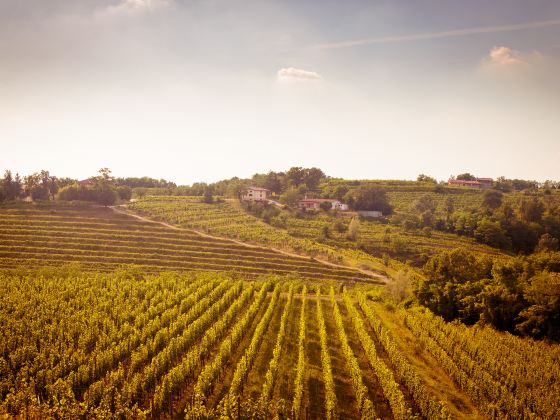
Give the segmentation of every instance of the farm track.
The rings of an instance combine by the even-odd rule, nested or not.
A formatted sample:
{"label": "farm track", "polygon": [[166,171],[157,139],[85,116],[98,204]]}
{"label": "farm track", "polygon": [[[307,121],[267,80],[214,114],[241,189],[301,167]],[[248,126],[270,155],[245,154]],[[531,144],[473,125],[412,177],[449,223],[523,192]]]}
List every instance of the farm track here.
{"label": "farm track", "polygon": [[[193,232],[201,236],[212,239],[222,241],[230,241],[239,245],[252,248],[263,248],[263,246],[261,245],[240,241],[236,239],[214,235],[194,229],[188,229],[173,225],[166,222],[154,220],[127,210],[122,210],[114,206],[110,206],[111,209],[121,214],[131,216],[143,221],[151,223],[156,223],[169,228],[182,231]],[[383,282],[387,282],[387,277],[371,270],[364,269],[362,268],[350,267],[346,265],[337,264],[319,257],[312,258],[305,255],[292,252],[270,246],[266,246],[265,248],[273,252],[288,256],[290,257],[306,259],[312,261],[317,261],[323,264],[342,269],[351,270],[360,273],[369,277],[375,278],[379,281]]]}

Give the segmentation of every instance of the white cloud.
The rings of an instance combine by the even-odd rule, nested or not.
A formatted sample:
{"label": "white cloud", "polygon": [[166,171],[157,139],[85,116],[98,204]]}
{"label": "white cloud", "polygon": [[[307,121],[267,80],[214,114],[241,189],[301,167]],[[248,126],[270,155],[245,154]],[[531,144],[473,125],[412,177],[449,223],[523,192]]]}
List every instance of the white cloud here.
{"label": "white cloud", "polygon": [[520,51],[515,50],[508,47],[502,46],[496,46],[491,49],[487,58],[490,64],[501,66],[505,66],[516,65],[526,63],[526,61],[523,57]]}
{"label": "white cloud", "polygon": [[318,73],[301,69],[291,67],[289,68],[284,68],[280,69],[277,73],[277,80],[284,83],[289,82],[314,82],[322,80],[322,77]]}
{"label": "white cloud", "polygon": [[153,10],[169,6],[173,0],[121,0],[118,4],[110,6],[103,11],[107,14],[133,13]]}

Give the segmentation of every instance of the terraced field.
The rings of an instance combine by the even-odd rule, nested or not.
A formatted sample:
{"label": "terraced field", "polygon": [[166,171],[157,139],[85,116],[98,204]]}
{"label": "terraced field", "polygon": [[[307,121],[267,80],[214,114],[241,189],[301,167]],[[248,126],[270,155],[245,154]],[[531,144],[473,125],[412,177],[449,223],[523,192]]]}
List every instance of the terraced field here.
{"label": "terraced field", "polygon": [[142,276],[121,272],[113,274],[75,274],[70,276],[0,275],[0,327],[6,340],[0,341],[0,416],[30,418],[176,418],[199,419],[237,418],[344,419],[394,419],[559,418],[560,409],[556,396],[560,392],[559,347],[517,338],[488,329],[451,325],[418,308],[390,310],[381,302],[369,299],[364,285],[349,287],[325,287],[324,282],[297,281],[275,276],[249,280],[223,273],[170,273]]}
{"label": "terraced field", "polygon": [[[346,236],[346,228],[351,220],[349,216],[342,214],[337,217],[323,214],[299,218],[288,212],[283,212],[285,219],[285,227],[274,227],[244,211],[236,201],[230,200],[221,203],[209,204],[201,203],[199,197],[150,197],[133,203],[130,207],[134,211],[154,219],[218,235],[294,251],[311,255],[326,255],[331,261],[343,260],[347,262],[356,261],[360,264],[370,264],[375,268],[380,268],[380,257],[385,254],[403,261],[409,259],[413,260],[456,247],[466,247],[485,254],[498,255],[499,251],[484,245],[476,243],[473,239],[431,230],[429,236],[419,231],[406,231],[402,227],[385,225],[375,221],[361,220],[359,241],[349,240]],[[339,232],[334,226],[337,221],[343,225],[343,231]],[[327,238],[323,232],[325,226],[330,230]],[[358,249],[358,246],[367,250],[369,254]]]}
{"label": "terraced field", "polygon": [[171,270],[188,271],[199,270],[236,271],[253,276],[265,274],[297,274],[305,278],[337,280],[368,280],[369,276],[354,270],[326,265],[308,258],[291,256],[260,247],[245,246],[228,240],[205,237],[192,231],[171,229],[156,223],[148,223],[115,212],[110,209],[97,207],[73,207],[55,203],[39,205],[22,204],[0,207],[0,268],[12,268],[20,266],[57,266],[70,262],[78,262],[86,269],[98,271],[110,271],[123,264],[137,264],[149,272]]}

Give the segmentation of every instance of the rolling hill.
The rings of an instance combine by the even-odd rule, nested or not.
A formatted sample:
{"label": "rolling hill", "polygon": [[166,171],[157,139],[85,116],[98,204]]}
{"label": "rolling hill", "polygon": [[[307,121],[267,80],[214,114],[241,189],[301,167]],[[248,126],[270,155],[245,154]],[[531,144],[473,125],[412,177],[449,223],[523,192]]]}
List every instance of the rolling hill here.
{"label": "rolling hill", "polygon": [[75,207],[58,203],[48,203],[40,205],[22,203],[0,207],[0,268],[13,268],[21,265],[34,266],[58,266],[65,263],[78,262],[85,268],[94,271],[110,271],[123,264],[136,264],[148,272],[163,271],[191,271],[195,270],[236,271],[248,275],[277,274],[296,274],[305,278],[337,280],[369,280],[370,276],[352,269],[325,264],[308,258],[288,255],[261,247],[247,246],[225,239],[219,239],[201,235],[186,229],[179,230],[153,223],[139,220],[104,207],[86,206]]}

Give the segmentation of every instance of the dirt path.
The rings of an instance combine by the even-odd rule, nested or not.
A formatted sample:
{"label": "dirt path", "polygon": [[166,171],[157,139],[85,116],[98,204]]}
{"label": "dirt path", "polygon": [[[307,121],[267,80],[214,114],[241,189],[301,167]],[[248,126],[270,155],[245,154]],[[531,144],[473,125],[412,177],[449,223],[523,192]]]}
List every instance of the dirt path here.
{"label": "dirt path", "polygon": [[195,233],[203,237],[233,242],[239,245],[257,249],[266,249],[288,256],[305,259],[311,261],[315,261],[334,267],[347,269],[362,273],[387,283],[388,279],[387,277],[369,270],[333,263],[332,262],[317,258],[312,258],[308,256],[295,253],[271,247],[256,245],[230,238],[213,235],[196,230],[179,227],[165,222],[153,220],[135,213],[127,209],[125,205],[120,205],[116,206],[109,206],[110,209],[120,214],[126,215],[148,223],[153,223],[161,225],[174,230],[190,232]]}

